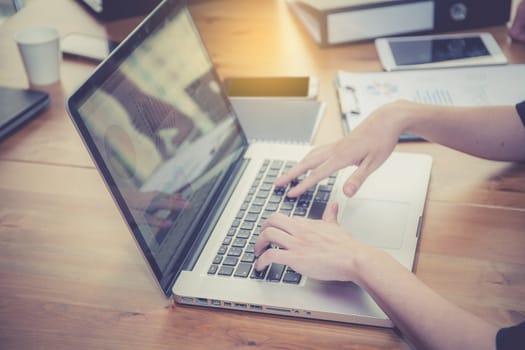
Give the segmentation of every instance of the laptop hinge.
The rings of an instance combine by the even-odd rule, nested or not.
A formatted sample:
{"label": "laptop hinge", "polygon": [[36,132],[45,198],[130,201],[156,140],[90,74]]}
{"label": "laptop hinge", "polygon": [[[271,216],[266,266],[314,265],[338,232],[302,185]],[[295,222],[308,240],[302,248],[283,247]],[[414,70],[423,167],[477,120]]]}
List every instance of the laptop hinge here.
{"label": "laptop hinge", "polygon": [[[197,234],[190,247],[180,270],[192,270],[201,254],[211,234],[223,212],[244,172],[249,164],[250,159],[240,158],[240,159],[225,177],[226,181],[220,186],[221,188],[215,195],[218,200],[212,200],[215,204],[207,210],[215,215],[210,215],[200,226],[202,228]],[[177,274],[170,285],[172,286],[179,274]]]}

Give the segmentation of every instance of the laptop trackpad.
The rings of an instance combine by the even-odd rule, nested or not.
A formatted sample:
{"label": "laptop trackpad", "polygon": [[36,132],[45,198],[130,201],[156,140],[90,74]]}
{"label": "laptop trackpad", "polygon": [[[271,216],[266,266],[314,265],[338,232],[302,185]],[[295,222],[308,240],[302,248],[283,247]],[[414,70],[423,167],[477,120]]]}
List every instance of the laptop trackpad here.
{"label": "laptop trackpad", "polygon": [[348,199],[345,204],[343,211],[339,216],[341,226],[350,231],[353,237],[362,242],[375,247],[391,249],[397,249],[401,248],[406,228],[406,223],[410,208],[409,203],[396,201],[392,201],[369,199]]}

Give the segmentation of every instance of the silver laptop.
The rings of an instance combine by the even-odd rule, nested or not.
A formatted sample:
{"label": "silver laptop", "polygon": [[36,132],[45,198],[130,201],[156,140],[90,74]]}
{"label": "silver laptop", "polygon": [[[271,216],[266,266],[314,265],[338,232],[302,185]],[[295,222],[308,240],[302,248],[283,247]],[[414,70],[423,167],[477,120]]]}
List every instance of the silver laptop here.
{"label": "silver laptop", "polygon": [[176,1],[164,1],[147,17],[67,100],[68,111],[158,282],[164,293],[183,304],[374,325],[389,327],[393,324],[367,293],[353,283],[321,282],[303,276],[286,266],[274,264],[264,271],[255,271],[253,248],[263,221],[274,212],[320,219],[327,202],[333,200],[341,202],[340,221],[359,239],[387,250],[408,268],[412,267],[430,174],[431,160],[425,155],[395,154],[373,175],[353,199],[347,200],[339,191],[352,168],[341,170],[297,199],[286,198],[286,188],[274,188],[273,181],[309,151],[307,146],[273,143],[248,143],[221,85],[219,78],[185,5]]}

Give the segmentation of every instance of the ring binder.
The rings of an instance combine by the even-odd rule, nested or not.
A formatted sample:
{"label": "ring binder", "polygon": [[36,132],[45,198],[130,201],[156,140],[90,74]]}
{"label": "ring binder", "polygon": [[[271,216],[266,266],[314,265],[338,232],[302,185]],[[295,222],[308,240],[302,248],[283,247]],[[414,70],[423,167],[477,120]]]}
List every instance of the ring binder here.
{"label": "ring binder", "polygon": [[342,113],[347,114],[351,116],[358,116],[362,113],[360,111],[358,98],[355,89],[351,86],[338,86],[338,94],[340,97],[340,101]]}
{"label": "ring binder", "polygon": [[286,0],[290,9],[315,41],[322,47],[372,39],[380,37],[413,33],[427,33],[469,29],[474,28],[506,24],[510,18],[511,8],[511,0],[463,0],[459,2],[455,0]]}

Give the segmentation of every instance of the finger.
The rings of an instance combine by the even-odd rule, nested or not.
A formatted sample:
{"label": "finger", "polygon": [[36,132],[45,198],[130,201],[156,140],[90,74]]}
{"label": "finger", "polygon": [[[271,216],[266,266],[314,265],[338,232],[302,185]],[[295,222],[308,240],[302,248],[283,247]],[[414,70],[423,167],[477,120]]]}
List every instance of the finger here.
{"label": "finger", "polygon": [[330,149],[333,145],[326,145],[315,148],[311,151],[297,164],[284,174],[277,178],[274,183],[277,186],[283,186],[289,183],[307,171],[311,169],[316,167],[323,162],[330,153]]}
{"label": "finger", "polygon": [[306,172],[313,166],[312,163],[306,162],[300,162],[285,173],[280,176],[274,181],[274,185],[277,186],[284,186],[288,184],[301,175]]}
{"label": "finger", "polygon": [[308,176],[294,187],[290,189],[286,194],[290,197],[296,197],[300,195],[307,190],[312,187],[319,182],[332,174],[341,167],[340,160],[335,159],[335,157],[331,157],[316,168],[312,170]]}
{"label": "finger", "polygon": [[322,220],[331,223],[337,223],[338,205],[338,203],[334,202],[330,202],[327,206],[323,214]]}
{"label": "finger", "polygon": [[343,186],[343,191],[347,197],[351,197],[355,194],[364,182],[374,169],[370,167],[368,159],[365,159],[355,170],[345,182]]}
{"label": "finger", "polygon": [[290,265],[289,261],[291,254],[289,251],[281,249],[268,249],[261,255],[257,259],[255,263],[255,269],[258,271],[264,270],[268,266],[273,263],[283,264],[286,265]]}
{"label": "finger", "polygon": [[275,245],[279,247],[284,249],[288,249],[292,243],[294,238],[286,232],[276,228],[270,227],[263,230],[260,235],[256,243],[254,248],[256,257],[263,254],[265,250],[267,250],[270,245]]}
{"label": "finger", "polygon": [[274,213],[264,222],[260,230],[263,231],[267,228],[271,227],[279,229],[292,235],[295,231],[297,227],[296,221],[297,217],[289,217],[283,214],[279,213]]}

